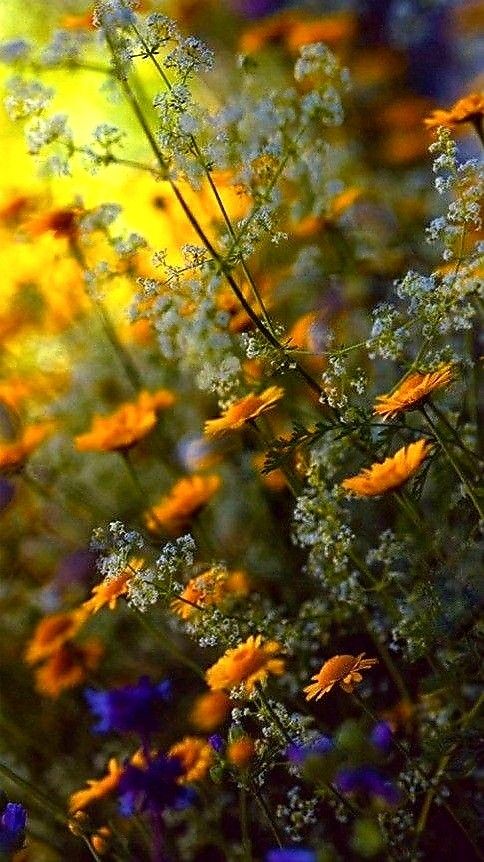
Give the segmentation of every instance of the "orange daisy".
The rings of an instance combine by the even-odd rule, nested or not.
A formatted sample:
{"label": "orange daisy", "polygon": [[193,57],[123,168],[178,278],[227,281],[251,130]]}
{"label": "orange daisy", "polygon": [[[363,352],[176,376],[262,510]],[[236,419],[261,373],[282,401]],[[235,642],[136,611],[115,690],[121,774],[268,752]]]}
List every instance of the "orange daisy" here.
{"label": "orange daisy", "polygon": [[463,123],[470,122],[477,126],[481,123],[484,112],[484,96],[479,93],[471,93],[457,101],[448,109],[437,109],[433,111],[431,115],[424,120],[426,127],[430,129],[437,128],[441,126],[450,128]]}
{"label": "orange daisy", "polygon": [[115,758],[111,758],[108,763],[108,771],[101,779],[88,779],[87,782],[88,787],[75,792],[69,797],[69,811],[73,813],[84,809],[94,802],[104,798],[115,790],[116,790],[123,772],[123,768]]}
{"label": "orange daisy", "polygon": [[174,599],[171,604],[171,609],[184,620],[188,620],[198,609],[219,604],[228,594],[245,595],[249,592],[249,583],[244,572],[240,571],[229,573],[214,567],[190,580],[178,598]]}
{"label": "orange daisy", "polygon": [[165,530],[169,533],[176,534],[180,533],[211,499],[220,487],[220,479],[215,473],[206,476],[194,475],[180,479],[172,488],[168,494],[164,497],[153,507],[145,513],[144,518],[147,528],[151,531],[156,533]]}
{"label": "orange daisy", "polygon": [[449,385],[453,379],[454,373],[452,365],[448,364],[435,371],[426,373],[416,372],[407,376],[394,392],[387,395],[378,396],[374,408],[374,413],[382,416],[384,420],[394,418],[398,413],[418,408],[423,401],[435,390]]}
{"label": "orange daisy", "polygon": [[379,495],[385,492],[397,489],[416,473],[431,450],[433,446],[423,438],[400,449],[392,456],[385,459],[383,463],[376,462],[369,468],[362,469],[359,474],[344,480],[341,485],[344,489],[362,497]]}
{"label": "orange daisy", "polygon": [[190,715],[191,724],[199,730],[205,732],[209,732],[220,726],[226,719],[230,710],[231,705],[231,701],[228,695],[222,690],[216,690],[203,693],[196,699]]}
{"label": "orange daisy", "polygon": [[214,751],[210,744],[203,738],[192,736],[186,736],[180,741],[171,746],[167,753],[169,757],[175,757],[180,760],[183,770],[183,775],[178,779],[179,783],[189,783],[201,780],[205,777],[214,760]]}
{"label": "orange daisy", "polygon": [[46,233],[52,232],[56,238],[60,238],[64,237],[72,240],[76,238],[78,230],[78,220],[81,212],[78,208],[72,207],[55,209],[39,214],[28,221],[25,225],[26,230],[33,236],[36,237]]}
{"label": "orange daisy", "polygon": [[49,434],[53,433],[53,424],[49,422],[45,422],[27,426],[24,430],[20,438],[12,442],[4,443],[0,443],[0,469],[17,470],[21,468],[29,456],[43,441]]}
{"label": "orange daisy", "polygon": [[303,689],[308,701],[314,698],[318,700],[332,689],[337,683],[345,692],[350,693],[362,680],[361,670],[366,670],[378,663],[377,658],[364,659],[365,652],[357,656],[347,655],[336,655],[324,663],[319,673],[310,678],[315,681]]}
{"label": "orange daisy", "polygon": [[94,417],[91,430],[75,437],[75,443],[78,451],[120,451],[125,450],[136,444],[152,430],[156,424],[158,411],[172,405],[176,397],[170,392],[163,389],[153,393],[142,391],[136,401],[124,403],[112,414]]}
{"label": "orange daisy", "polygon": [[142,568],[144,560],[140,558],[134,558],[129,563],[116,577],[105,580],[93,587],[91,597],[81,607],[91,614],[97,613],[103,606],[108,606],[110,610],[114,610],[116,606],[118,598],[128,593],[128,583],[132,576]]}
{"label": "orange daisy", "polygon": [[87,613],[80,608],[73,611],[56,613],[43,618],[38,624],[26,650],[25,657],[28,664],[34,664],[48,658],[58,651],[63,645],[77,634],[87,617]]}
{"label": "orange daisy", "polygon": [[219,418],[206,421],[204,428],[205,434],[210,437],[220,436],[232,430],[236,430],[240,428],[247,422],[270,410],[284,395],[284,391],[281,387],[275,386],[271,386],[258,395],[252,393],[244,397],[227,408]]}
{"label": "orange daisy", "polygon": [[254,756],[255,752],[255,742],[248,736],[242,736],[228,744],[226,752],[226,756],[229,763],[239,768],[242,768],[246,766]]}
{"label": "orange daisy", "polygon": [[85,681],[89,672],[97,667],[104,651],[101,642],[93,639],[81,645],[75,645],[70,641],[66,642],[59,647],[36,672],[36,688],[39,693],[49,697],[56,698],[63,690],[75,687]]}
{"label": "orange daisy", "polygon": [[252,693],[257,683],[265,683],[269,674],[280,675],[284,673],[285,663],[283,659],[278,656],[282,649],[281,645],[275,641],[262,642],[262,635],[251,636],[243,643],[234,648],[228,649],[222,657],[211,667],[206,672],[206,682],[212,690],[229,690],[242,684],[248,694]]}

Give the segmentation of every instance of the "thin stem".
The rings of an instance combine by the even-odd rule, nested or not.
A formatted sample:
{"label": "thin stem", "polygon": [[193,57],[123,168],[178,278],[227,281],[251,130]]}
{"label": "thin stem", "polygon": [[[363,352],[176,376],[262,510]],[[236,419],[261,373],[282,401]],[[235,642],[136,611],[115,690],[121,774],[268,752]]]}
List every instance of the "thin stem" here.
{"label": "thin stem", "polygon": [[278,829],[272,819],[271,813],[262,795],[254,784],[250,783],[250,790],[261,810],[266,820],[268,826],[279,848],[283,848],[283,842]]}
{"label": "thin stem", "polygon": [[239,813],[243,853],[244,862],[252,862],[252,853],[248,819],[247,794],[247,790],[245,786],[241,786],[239,793]]}
{"label": "thin stem", "polygon": [[93,859],[97,862],[102,862],[101,857],[97,854],[88,837],[82,833],[79,835],[86,845]]}
{"label": "thin stem", "polygon": [[0,762],[0,775],[20,788],[32,802],[37,804],[42,811],[47,812],[59,823],[66,827],[67,819],[65,812],[59,807],[53,803],[51,797],[44,793],[34,786],[28,781],[17,774],[4,764]]}
{"label": "thin stem", "polygon": [[484,520],[484,511],[481,506],[472,486],[470,482],[463,472],[442,435],[440,433],[436,425],[426,409],[425,405],[421,405],[420,409],[447,458],[457,475],[463,484],[466,491],[467,495],[472,502],[481,520]]}
{"label": "thin stem", "polygon": [[462,442],[459,437],[456,429],[451,424],[443,412],[430,400],[429,405],[432,410],[440,421],[444,424],[447,429],[452,436],[455,443],[460,449],[470,457],[479,462],[478,456],[464,444]]}

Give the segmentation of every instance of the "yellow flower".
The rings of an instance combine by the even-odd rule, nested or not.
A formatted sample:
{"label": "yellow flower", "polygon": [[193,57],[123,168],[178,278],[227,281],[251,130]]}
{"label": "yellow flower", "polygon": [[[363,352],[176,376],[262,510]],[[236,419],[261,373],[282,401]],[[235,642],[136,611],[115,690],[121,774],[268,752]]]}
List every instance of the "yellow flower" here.
{"label": "yellow flower", "polygon": [[56,613],[43,618],[38,624],[26,650],[25,657],[28,664],[34,664],[49,657],[58,651],[61,646],[77,634],[87,617],[87,613],[80,608],[73,611]]}
{"label": "yellow flower", "polygon": [[78,450],[83,451],[121,451],[134,445],[151,431],[156,424],[158,411],[173,404],[175,396],[167,390],[160,390],[152,394],[142,390],[136,402],[128,402],[122,405],[113,413],[106,416],[96,416],[93,421],[92,427],[90,431],[75,437],[75,443]]}
{"label": "yellow flower", "polygon": [[470,122],[476,125],[481,122],[484,111],[484,96],[479,93],[471,93],[457,101],[448,109],[435,109],[430,116],[424,120],[426,127],[430,129],[442,126],[450,128],[466,122]]}
{"label": "yellow flower", "polygon": [[231,430],[235,430],[240,428],[248,421],[254,419],[274,406],[284,396],[284,391],[281,387],[275,386],[271,386],[264,391],[259,395],[251,393],[228,407],[219,418],[207,421],[205,424],[205,434],[210,437],[222,435]]}
{"label": "yellow flower", "polygon": [[152,508],[145,513],[144,518],[147,528],[151,531],[156,533],[162,530],[175,535],[181,532],[187,525],[211,499],[220,487],[220,478],[214,473],[206,476],[198,475],[183,478],[174,485],[168,495],[164,497]]}
{"label": "yellow flower", "polygon": [[75,792],[70,796],[69,803],[69,811],[72,813],[84,809],[92,803],[104,798],[115,790],[118,785],[123,772],[123,768],[115,758],[111,758],[108,763],[108,771],[101,779],[89,779],[87,782],[88,787]]}
{"label": "yellow flower", "polygon": [[319,672],[311,678],[315,682],[304,688],[307,700],[314,698],[318,700],[327,693],[337,684],[347,693],[351,693],[356,685],[362,680],[361,670],[366,670],[379,662],[374,658],[368,659],[364,658],[365,652],[357,656],[347,655],[336,655],[324,663]]}
{"label": "yellow flower", "polygon": [[206,682],[212,690],[229,690],[242,684],[249,695],[257,683],[265,683],[269,674],[281,675],[285,671],[285,661],[276,655],[281,652],[282,647],[275,641],[262,642],[262,635],[250,636],[247,641],[229,650],[211,667],[206,672]]}
{"label": "yellow flower", "polygon": [[56,698],[63,690],[77,686],[85,681],[89,672],[97,667],[104,650],[102,644],[97,640],[93,639],[81,645],[75,645],[70,641],[66,642],[54,653],[49,657],[45,663],[36,670],[36,688],[39,693],[49,697]]}
{"label": "yellow flower", "polygon": [[20,438],[12,442],[6,443],[0,443],[0,469],[16,470],[22,467],[28,457],[43,441],[47,436],[53,432],[53,425],[49,422],[45,422],[27,426],[24,430]]}
{"label": "yellow flower", "polygon": [[92,592],[92,596],[81,606],[90,614],[94,614],[107,605],[110,610],[114,610],[119,597],[127,594],[128,590],[128,582],[136,572],[140,570],[144,563],[144,559],[134,557],[120,574],[113,578],[101,582],[93,587]]}
{"label": "yellow flower", "polygon": [[228,695],[222,690],[214,690],[202,694],[196,699],[190,715],[191,723],[199,730],[205,732],[209,732],[222,724],[227,717],[231,706],[231,701]]}
{"label": "yellow flower", "polygon": [[226,756],[229,763],[240,768],[245,767],[253,757],[255,753],[255,745],[253,740],[248,736],[242,736],[228,744],[226,752]]}
{"label": "yellow flower", "polygon": [[415,409],[435,390],[449,385],[453,378],[453,366],[448,364],[433,372],[424,373],[416,372],[405,378],[395,391],[387,395],[378,396],[374,408],[374,413],[382,416],[384,420],[395,417],[400,412]]}
{"label": "yellow flower", "polygon": [[178,598],[174,599],[171,604],[171,609],[184,620],[189,619],[197,609],[219,604],[228,594],[247,595],[250,587],[245,573],[241,571],[228,573],[215,567],[193,578],[188,582]]}
{"label": "yellow flower", "polygon": [[78,208],[72,207],[54,209],[35,216],[25,224],[26,230],[34,237],[39,236],[45,233],[52,232],[56,238],[64,237],[72,240],[77,236],[78,230],[78,219],[81,212]]}
{"label": "yellow flower", "polygon": [[175,757],[180,760],[183,770],[183,775],[178,779],[180,783],[189,783],[201,780],[205,777],[214,760],[214,753],[212,748],[208,742],[203,738],[192,736],[186,736],[179,742],[171,746],[167,753],[169,757]]}
{"label": "yellow flower", "polygon": [[399,449],[393,456],[386,459],[381,463],[375,463],[369,468],[362,469],[359,474],[344,480],[341,484],[343,488],[354,493],[358,496],[375,496],[399,487],[415,474],[429,453],[432,447],[424,438]]}

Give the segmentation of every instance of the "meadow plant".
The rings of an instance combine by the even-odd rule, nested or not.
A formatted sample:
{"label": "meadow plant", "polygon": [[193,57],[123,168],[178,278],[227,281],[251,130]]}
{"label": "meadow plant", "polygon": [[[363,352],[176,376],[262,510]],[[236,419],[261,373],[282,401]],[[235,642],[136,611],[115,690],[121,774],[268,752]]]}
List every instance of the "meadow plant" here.
{"label": "meadow plant", "polygon": [[30,43],[20,35],[2,46],[0,57],[9,69],[4,104],[42,178],[4,184],[0,221],[6,282],[0,297],[0,441],[2,554],[1,782],[9,796],[0,798],[0,852],[6,860],[193,860],[197,862],[328,862],[340,860],[479,859],[475,762],[482,697],[479,688],[479,538],[482,527],[478,330],[482,285],[481,163],[456,140],[455,129],[468,128],[475,151],[482,138],[483,99],[475,93],[419,121],[408,166],[389,131],[375,156],[363,120],[373,83],[347,7],[319,17],[291,10],[242,26],[224,9],[226,27],[240,28],[238,45],[228,51],[214,21],[201,26],[214,47],[189,32],[191,4],[101,0],[85,10],[52,3],[56,32]]}

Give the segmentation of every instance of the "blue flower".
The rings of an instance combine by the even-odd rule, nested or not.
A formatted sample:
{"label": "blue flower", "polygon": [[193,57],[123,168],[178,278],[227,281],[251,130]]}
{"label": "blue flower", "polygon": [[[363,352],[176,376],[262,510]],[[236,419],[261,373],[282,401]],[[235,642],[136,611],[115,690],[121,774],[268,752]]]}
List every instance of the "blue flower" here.
{"label": "blue flower", "polygon": [[391,748],[393,736],[392,731],[388,723],[384,721],[381,721],[376,724],[370,734],[370,740],[373,745],[383,753],[387,753]]}
{"label": "blue flower", "polygon": [[399,802],[400,795],[396,786],[373,767],[369,766],[361,766],[359,767],[350,767],[340,770],[336,776],[335,781],[336,788],[341,792],[346,794],[359,792],[383,800],[389,805],[395,805]]}
{"label": "blue flower", "polygon": [[212,734],[208,739],[209,743],[214,750],[214,751],[218,753],[222,752],[225,746],[225,743],[222,737],[218,734]]}
{"label": "blue flower", "polygon": [[286,750],[286,755],[289,761],[298,765],[302,765],[309,756],[319,756],[324,755],[333,750],[334,746],[333,740],[328,736],[320,736],[305,745],[303,744],[294,743],[288,746]]}
{"label": "blue flower", "polygon": [[316,862],[316,855],[314,851],[297,847],[299,848],[286,848],[276,849],[269,851],[266,857],[266,862]]}
{"label": "blue flower", "polygon": [[5,806],[0,817],[0,852],[7,853],[11,853],[21,849],[24,843],[27,814],[26,809],[21,804],[8,802]]}
{"label": "blue flower", "polygon": [[191,804],[195,798],[194,790],[178,784],[178,780],[183,773],[183,768],[179,759],[175,757],[169,757],[161,754],[148,763],[147,768],[140,768],[128,763],[121,777],[118,787],[121,814],[127,816],[146,811],[157,815],[168,808],[182,809]]}
{"label": "blue flower", "polygon": [[162,718],[162,707],[168,700],[171,688],[170,682],[166,680],[154,685],[147,676],[142,676],[136,684],[105,691],[86,689],[85,696],[91,710],[98,719],[98,723],[94,726],[94,730],[101,733],[112,732],[124,733],[129,732],[138,733],[146,743],[151,734],[160,729]]}

